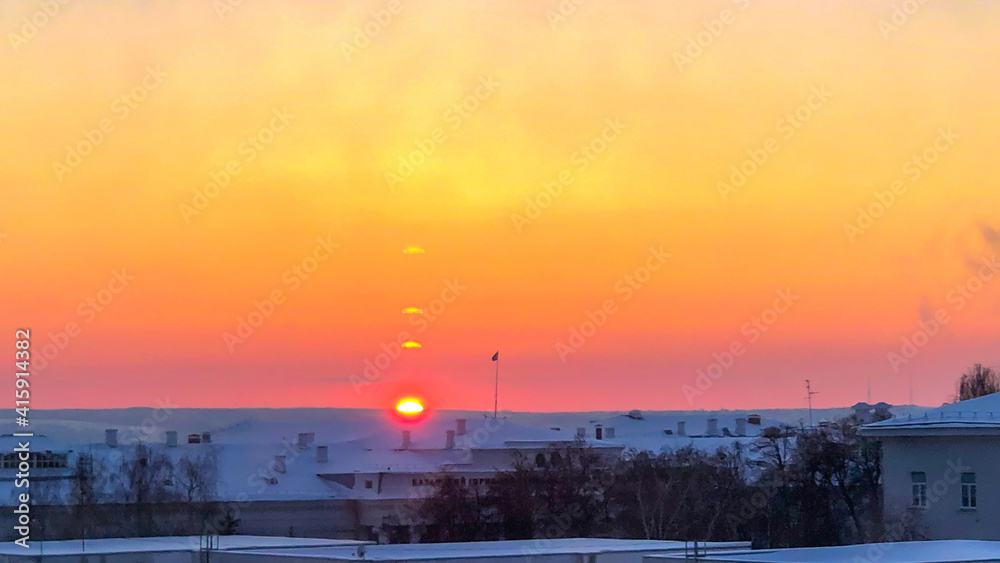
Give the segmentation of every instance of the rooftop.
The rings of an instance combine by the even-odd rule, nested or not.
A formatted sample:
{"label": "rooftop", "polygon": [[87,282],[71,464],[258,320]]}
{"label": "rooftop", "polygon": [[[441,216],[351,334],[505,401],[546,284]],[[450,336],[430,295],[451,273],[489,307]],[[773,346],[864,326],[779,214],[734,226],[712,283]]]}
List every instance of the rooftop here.
{"label": "rooftop", "polygon": [[[709,563],[789,563],[849,563],[866,562],[891,563],[963,563],[1000,561],[1000,541],[959,540],[928,541],[864,544],[842,546],[745,551],[714,554],[699,560]],[[679,558],[668,556],[647,556],[644,563],[665,563]]]}
{"label": "rooftop", "polygon": [[[452,543],[370,545],[364,547],[364,559],[372,561],[420,561],[453,559],[526,557],[542,555],[566,555],[637,552],[650,553],[683,553],[692,549],[692,543],[680,541],[633,540],[577,538],[561,539],[544,539]],[[245,555],[257,555],[264,559],[277,556],[329,560],[358,560],[358,547],[316,547],[291,550],[269,549],[245,551]],[[746,549],[750,542],[715,542],[707,545],[710,550]]]}
{"label": "rooftop", "polygon": [[946,405],[926,411],[923,415],[898,417],[866,425],[862,429],[862,433],[875,436],[910,435],[987,435],[1000,434],[1000,392]]}
{"label": "rooftop", "polygon": [[[11,542],[0,543],[0,555],[37,555],[42,553],[46,555],[115,554],[142,552],[183,552],[198,551],[204,538],[200,536],[168,536],[164,537],[132,538],[117,538],[31,542],[28,550]],[[218,541],[216,548],[222,551],[276,548],[314,548],[339,546],[354,549],[365,542],[350,540],[233,535],[235,536],[215,536]]]}

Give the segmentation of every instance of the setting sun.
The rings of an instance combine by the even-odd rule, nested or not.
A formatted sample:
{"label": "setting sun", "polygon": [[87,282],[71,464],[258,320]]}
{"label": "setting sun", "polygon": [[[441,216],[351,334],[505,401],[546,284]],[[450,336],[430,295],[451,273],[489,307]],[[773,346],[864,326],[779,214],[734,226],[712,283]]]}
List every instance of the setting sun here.
{"label": "setting sun", "polygon": [[415,421],[421,419],[425,414],[425,410],[421,400],[415,398],[410,397],[399,400],[395,407],[396,414],[405,421]]}

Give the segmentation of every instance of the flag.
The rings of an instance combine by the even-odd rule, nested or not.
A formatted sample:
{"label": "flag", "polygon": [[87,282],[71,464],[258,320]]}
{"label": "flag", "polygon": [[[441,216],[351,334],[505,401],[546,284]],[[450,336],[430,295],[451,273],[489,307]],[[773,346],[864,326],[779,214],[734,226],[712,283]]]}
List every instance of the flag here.
{"label": "flag", "polygon": [[492,360],[493,361],[498,361],[498,356],[499,352],[497,352],[493,355]]}

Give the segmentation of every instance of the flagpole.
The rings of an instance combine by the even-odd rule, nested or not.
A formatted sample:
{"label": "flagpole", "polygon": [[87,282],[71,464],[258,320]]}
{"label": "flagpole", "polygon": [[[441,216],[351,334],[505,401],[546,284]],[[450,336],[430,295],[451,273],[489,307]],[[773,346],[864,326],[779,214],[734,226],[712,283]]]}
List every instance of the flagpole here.
{"label": "flagpole", "polygon": [[494,418],[497,418],[498,394],[498,379],[499,357],[497,352],[496,368],[495,375],[495,399]]}

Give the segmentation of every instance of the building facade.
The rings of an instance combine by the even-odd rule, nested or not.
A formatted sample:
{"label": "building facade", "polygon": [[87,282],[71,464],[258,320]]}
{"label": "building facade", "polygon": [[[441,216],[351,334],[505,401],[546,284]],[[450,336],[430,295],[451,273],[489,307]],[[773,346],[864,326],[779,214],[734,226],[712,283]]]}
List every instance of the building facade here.
{"label": "building facade", "polygon": [[920,417],[895,418],[863,426],[861,432],[865,435],[879,438],[882,444],[882,475],[884,507],[888,518],[900,519],[913,530],[929,539],[959,539],[1000,540],[1000,482],[996,470],[1000,465],[1000,393],[932,409]]}

